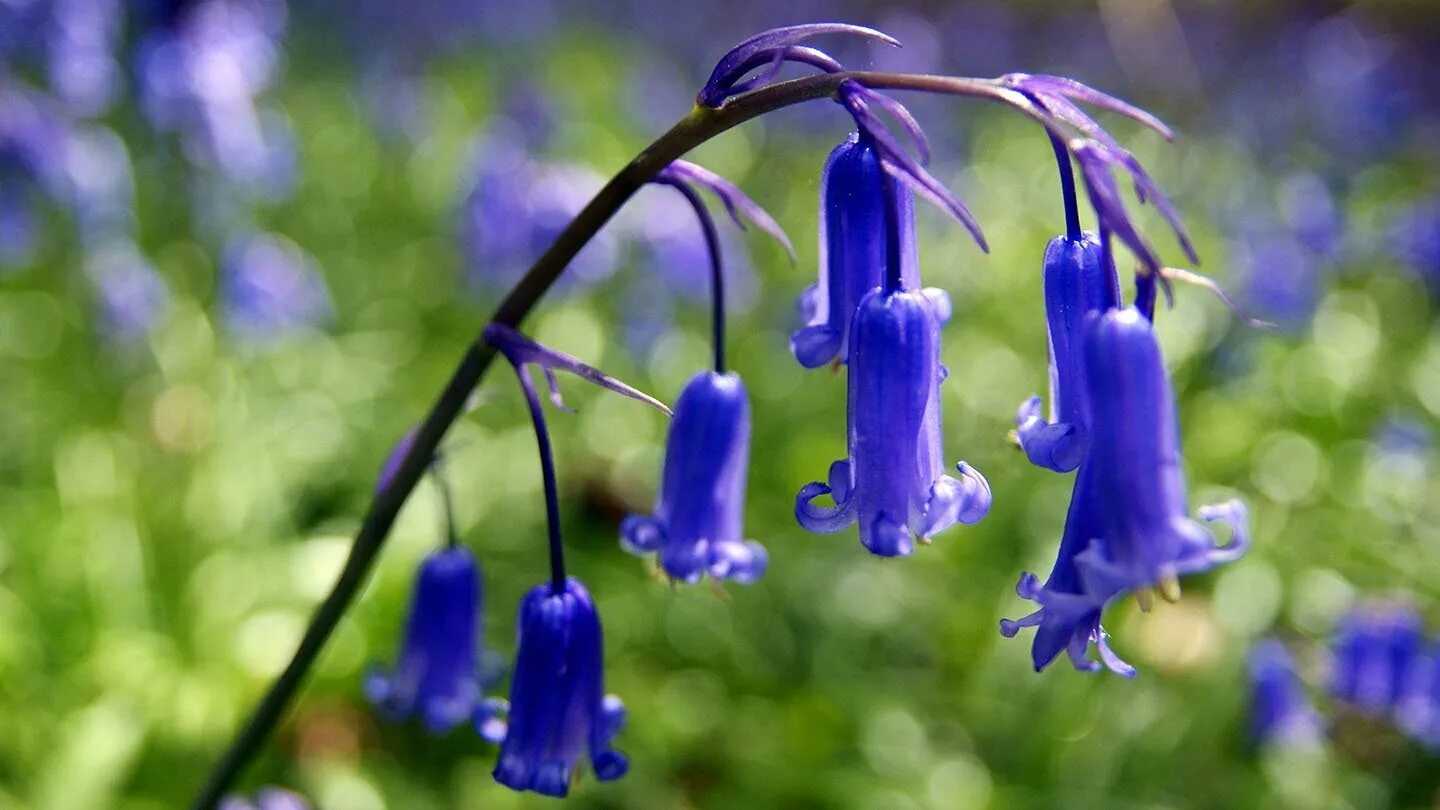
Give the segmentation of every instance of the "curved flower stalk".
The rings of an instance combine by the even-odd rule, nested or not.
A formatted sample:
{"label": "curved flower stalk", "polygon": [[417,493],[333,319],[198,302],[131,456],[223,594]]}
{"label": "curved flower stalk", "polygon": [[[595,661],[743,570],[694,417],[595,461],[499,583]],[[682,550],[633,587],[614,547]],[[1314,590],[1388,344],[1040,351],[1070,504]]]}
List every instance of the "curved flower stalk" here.
{"label": "curved flower stalk", "polygon": [[[939,388],[944,373],[939,361],[939,329],[929,299],[919,291],[876,289],[861,300],[852,326],[848,388],[848,458],[832,463],[827,483],[811,482],[797,493],[795,511],[798,522],[809,531],[830,533],[858,522],[862,544],[878,556],[906,556],[913,551],[915,536],[926,542],[932,535],[956,523],[976,523],[988,512],[992,493],[982,474],[962,461],[957,466],[958,478],[945,474],[941,443]],[[814,504],[814,499],[827,494],[835,501],[831,508]]]}
{"label": "curved flower stalk", "polygon": [[604,694],[602,635],[601,623],[589,593],[579,581],[569,577],[558,590],[550,582],[531,589],[521,603],[517,629],[517,658],[510,696],[508,721],[493,777],[512,789],[559,797],[567,795],[577,759],[585,750],[598,780],[616,780],[628,772],[628,758],[611,747],[611,741],[622,728],[625,717],[623,704],[616,696]]}
{"label": "curved flower stalk", "polygon": [[1166,599],[1179,599],[1179,577],[1238,559],[1248,547],[1245,506],[1236,499],[1197,510],[1202,520],[1223,522],[1232,530],[1229,544],[1217,548],[1209,532],[1189,517],[1173,397],[1150,322],[1133,308],[1090,315],[1085,329],[1083,378],[1088,406],[1089,447],[1080,466],[1057,562],[1043,587],[1032,573],[1022,574],[1016,593],[1041,607],[1021,620],[1002,620],[1000,633],[1011,638],[1023,627],[1038,627],[1031,652],[1036,671],[1045,668],[1063,648],[1079,670],[1097,669],[1084,655],[1093,642],[1106,668],[1129,678],[1135,671],[1111,652],[1099,621],[1107,603],[1131,591],[1145,608],[1157,587]]}
{"label": "curved flower stalk", "polygon": [[[392,668],[375,667],[365,678],[365,694],[383,715],[398,722],[417,716],[430,734],[443,734],[478,715],[489,719],[494,703],[483,700],[478,670],[478,638],[482,612],[482,590],[479,567],[474,555],[464,547],[452,546],[432,553],[420,565],[398,661]],[[481,722],[482,732],[492,728]]]}
{"label": "curved flower stalk", "polygon": [[1085,388],[1080,347],[1086,316],[1120,306],[1119,278],[1098,236],[1087,232],[1078,241],[1064,235],[1053,238],[1045,250],[1043,278],[1049,357],[1049,418],[1042,417],[1041,397],[1033,396],[1021,404],[1016,416],[1018,441],[1032,464],[1062,473],[1078,468],[1086,448]]}
{"label": "curved flower stalk", "polygon": [[1330,695],[1370,716],[1380,716],[1396,710],[1424,646],[1423,628],[1419,617],[1409,605],[1393,603],[1371,605],[1352,611],[1341,623],[1332,643],[1333,658],[1329,676]]}
{"label": "curved flower stalk", "polygon": [[1256,747],[1313,745],[1322,738],[1323,724],[1295,670],[1294,662],[1284,644],[1277,639],[1270,638],[1257,643],[1251,651],[1247,667],[1250,690],[1250,742]]}
{"label": "curved flower stalk", "polygon": [[[874,141],[870,136],[856,130],[830,153],[821,176],[819,280],[803,292],[798,306],[807,324],[792,335],[790,347],[798,362],[807,368],[842,362],[848,355],[850,324],[861,297],[882,283],[886,253],[885,206],[895,206],[902,246],[902,279],[910,289],[920,287],[911,193],[886,181]],[[922,290],[931,300],[940,323],[947,322],[952,311],[948,294],[936,287]]]}
{"label": "curved flower stalk", "polygon": [[768,558],[763,546],[744,537],[743,522],[751,430],[750,405],[745,387],[738,374],[705,370],[692,377],[677,401],[668,434],[660,495],[651,516],[628,515],[620,528],[623,548],[637,555],[656,553],[661,567],[672,579],[692,583],[705,574],[742,583],[754,582],[764,571]]}

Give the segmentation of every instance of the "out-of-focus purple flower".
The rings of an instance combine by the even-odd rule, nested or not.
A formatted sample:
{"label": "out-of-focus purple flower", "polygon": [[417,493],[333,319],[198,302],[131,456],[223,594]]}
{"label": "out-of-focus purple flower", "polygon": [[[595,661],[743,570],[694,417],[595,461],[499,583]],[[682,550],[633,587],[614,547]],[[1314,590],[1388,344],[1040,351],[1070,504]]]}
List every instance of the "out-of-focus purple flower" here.
{"label": "out-of-focus purple flower", "polygon": [[148,334],[165,314],[169,303],[167,286],[150,263],[130,241],[119,240],[99,248],[87,261],[87,271],[96,288],[99,320],[104,334],[123,342],[134,341]]}
{"label": "out-of-focus purple flower", "polygon": [[[572,164],[547,164],[534,159],[526,149],[522,137],[511,126],[497,125],[478,140],[474,152],[474,184],[463,206],[460,230],[461,242],[469,261],[469,278],[480,289],[496,291],[507,290],[542,253],[603,184],[603,179],[590,168]],[[561,285],[572,290],[604,280],[616,270],[619,247],[612,233],[602,231],[579,252],[568,268]]]}
{"label": "out-of-focus purple flower", "polygon": [[1081,346],[1087,316],[1120,306],[1119,278],[1097,235],[1086,233],[1078,242],[1061,235],[1051,240],[1046,249],[1042,271],[1049,352],[1049,419],[1042,418],[1040,397],[1032,396],[1017,410],[1017,438],[1032,464],[1061,472],[1076,469],[1084,454],[1087,440],[1084,373]]}
{"label": "out-of-focus purple flower", "polygon": [[548,583],[533,588],[522,600],[517,623],[517,656],[510,694],[508,722],[494,774],[495,780],[513,789],[560,797],[566,796],[582,750],[587,752],[596,777],[604,782],[622,777],[628,769],[627,757],[612,748],[612,741],[623,725],[626,712],[619,698],[604,693],[602,630],[599,617],[589,593],[577,579],[568,578],[562,591]]}
{"label": "out-of-focus purple flower", "polygon": [[121,30],[122,4],[117,0],[21,0],[0,4],[0,59],[10,68],[32,66],[44,73],[48,90],[73,116],[88,117],[103,113],[110,105],[119,89],[121,76],[114,52]]}
{"label": "out-of-focus purple flower", "polygon": [[[806,325],[791,336],[791,352],[807,369],[845,360],[849,349],[849,333],[859,300],[882,282],[887,252],[885,207],[895,207],[902,244],[902,278],[912,289],[920,284],[912,196],[902,185],[884,183],[884,171],[872,139],[856,131],[830,153],[821,176],[819,280],[802,293],[799,306]],[[951,307],[948,294],[934,287],[922,291],[932,299],[935,313],[942,324],[949,319]]]}
{"label": "out-of-focus purple flower", "polygon": [[1424,281],[1433,294],[1440,293],[1440,195],[1421,199],[1401,210],[1391,226],[1389,242],[1397,259],[1414,272]]}
{"label": "out-of-focus purple flower", "polygon": [[1412,670],[1424,643],[1423,630],[1419,617],[1410,606],[1398,603],[1370,605],[1357,609],[1343,619],[1331,644],[1333,657],[1329,677],[1329,691],[1333,698],[1353,706],[1366,715],[1379,716],[1395,711]]}
{"label": "out-of-focus purple flower", "polygon": [[24,189],[0,180],[0,270],[12,270],[28,266],[33,259],[38,235],[36,222]]}
{"label": "out-of-focus purple flower", "polygon": [[1291,657],[1284,644],[1277,639],[1270,638],[1261,641],[1252,648],[1248,663],[1250,695],[1249,712],[1250,741],[1255,747],[1309,745],[1318,742],[1323,732],[1322,722],[1297,674]]}
{"label": "out-of-focus purple flower", "polygon": [[274,787],[264,787],[255,794],[253,801],[242,796],[232,795],[223,798],[219,806],[219,810],[310,810],[310,806],[300,795],[285,789]]}
{"label": "out-of-focus purple flower", "polygon": [[138,47],[138,62],[141,102],[146,115],[156,130],[180,133],[188,157],[196,164],[214,168],[234,183],[267,196],[281,196],[288,191],[293,162],[283,119],[260,111],[256,99],[271,84],[280,58],[279,40],[285,28],[286,10],[281,0],[201,0],[181,10],[172,25],[152,31]]}
{"label": "out-of-focus purple flower", "polygon": [[1372,441],[1378,451],[1386,455],[1395,456],[1407,456],[1426,459],[1434,448],[1434,433],[1428,424],[1412,416],[1403,414],[1393,414],[1382,421],[1376,428],[1372,437]]}
{"label": "out-of-focus purple flower", "polygon": [[416,582],[398,662],[390,669],[375,668],[365,677],[365,694],[381,713],[396,721],[418,717],[429,732],[440,735],[471,719],[490,741],[497,742],[502,731],[493,718],[502,707],[482,699],[478,668],[479,629],[482,623],[482,586],[478,564],[470,550],[457,546],[432,553],[423,561]]}
{"label": "out-of-focus purple flower", "polygon": [[68,186],[65,170],[68,144],[70,139],[70,126],[49,100],[0,74],[0,187],[31,182],[57,203],[63,204],[68,198]]}
{"label": "out-of-focus purple flower", "polygon": [[692,583],[705,574],[748,584],[762,575],[768,559],[764,547],[745,538],[743,524],[751,431],[749,399],[739,375],[702,371],[689,381],[676,404],[667,439],[663,475],[659,497],[652,516],[629,515],[621,525],[622,546],[636,554],[658,553],[660,565],[669,577]]}
{"label": "out-of-focus purple flower", "polygon": [[[861,299],[851,328],[848,381],[848,458],[832,463],[827,483],[811,482],[796,495],[796,518],[809,532],[836,532],[858,521],[861,542],[878,556],[901,556],[911,554],[916,536],[924,540],[955,523],[976,523],[988,512],[992,493],[982,474],[962,461],[957,466],[959,479],[944,473],[939,388],[945,372],[939,361],[939,326],[930,300],[920,291],[876,289]],[[817,506],[812,502],[824,494],[834,499],[833,507]]]}
{"label": "out-of-focus purple flower", "polygon": [[1430,643],[1422,653],[1415,656],[1409,669],[1396,708],[1397,723],[1402,730],[1422,745],[1432,750],[1440,749],[1440,645]]}
{"label": "out-of-focus purple flower", "polygon": [[235,237],[225,248],[221,261],[221,288],[226,319],[232,329],[243,336],[253,338],[271,336],[320,323],[328,318],[332,310],[328,293],[312,259],[286,238],[277,234],[256,233]]}
{"label": "out-of-focus purple flower", "polygon": [[122,140],[113,132],[104,128],[94,127],[74,131],[67,145],[65,164],[75,220],[83,241],[91,243],[103,242],[111,238],[128,236],[135,231],[134,184],[129,155]]}
{"label": "out-of-focus purple flower", "polygon": [[1232,246],[1235,262],[1243,271],[1244,300],[1266,318],[1288,331],[1299,331],[1309,323],[1321,296],[1321,283],[1325,269],[1321,259],[1308,251],[1292,236],[1281,231],[1271,231],[1238,242]]}
{"label": "out-of-focus purple flower", "polygon": [[1300,243],[1317,256],[1331,259],[1341,246],[1341,238],[1345,232],[1343,215],[1325,181],[1314,173],[1304,172],[1289,176],[1280,183],[1278,190],[1278,207],[1281,220]]}

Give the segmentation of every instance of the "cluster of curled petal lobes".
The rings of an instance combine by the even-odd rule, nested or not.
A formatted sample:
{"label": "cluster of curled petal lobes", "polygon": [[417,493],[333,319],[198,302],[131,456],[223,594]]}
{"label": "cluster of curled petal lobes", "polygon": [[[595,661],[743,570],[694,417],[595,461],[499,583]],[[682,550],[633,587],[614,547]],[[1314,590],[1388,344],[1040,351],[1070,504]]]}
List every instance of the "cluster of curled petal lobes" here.
{"label": "cluster of curled petal lobes", "polygon": [[[939,328],[929,299],[920,291],[875,289],[861,300],[855,314],[850,340],[848,388],[848,458],[832,464],[826,483],[814,482],[801,489],[796,498],[796,517],[803,527],[814,532],[835,532],[857,522],[863,546],[878,556],[904,556],[913,551],[915,537],[924,539],[956,523],[974,523],[984,517],[991,503],[990,487],[982,475],[963,461],[957,465],[958,478],[945,474],[941,443],[939,387],[944,372],[939,360]],[[816,505],[815,499],[828,494],[834,506]]]}
{"label": "cluster of curled petal lobes", "polygon": [[549,385],[552,403],[558,408],[565,409],[554,372],[560,370],[573,374],[603,388],[641,402],[668,416],[671,410],[657,399],[614,378],[570,355],[547,347],[498,322],[490,322],[483,330],[483,339],[498,350],[517,370],[530,363],[540,367]]}
{"label": "cluster of curled petal lobes", "polygon": [[[827,72],[840,72],[843,67],[821,51],[801,46],[801,42],[825,34],[852,34],[898,47],[900,43],[882,32],[862,26],[839,23],[820,23],[791,26],[767,30],[746,39],[727,52],[718,62],[696,99],[697,104],[711,108],[719,107],[729,97],[758,88],[772,80],[785,62],[796,62],[811,65]],[[758,68],[762,69],[760,73],[745,81],[745,75]]]}
{"label": "cluster of curled petal lobes", "polygon": [[[838,100],[850,113],[860,131],[869,137],[876,151],[881,167],[890,175],[903,183],[916,193],[960,222],[969,232],[982,251],[988,251],[988,245],[978,222],[967,208],[947,187],[928,172],[922,164],[928,160],[929,150],[922,131],[908,111],[896,101],[853,80],[845,80],[838,88]],[[904,128],[914,144],[919,158],[912,157],[874,111],[875,106],[891,114]]]}
{"label": "cluster of curled petal lobes", "polygon": [[1277,639],[1269,638],[1257,643],[1250,653],[1248,664],[1248,675],[1250,691],[1249,730],[1251,743],[1257,747],[1306,745],[1318,741],[1322,733],[1322,724],[1296,672],[1293,660],[1284,644]]}
{"label": "cluster of curled petal lobes", "polygon": [[397,721],[418,717],[429,732],[440,734],[468,721],[484,706],[478,674],[478,639],[481,605],[481,584],[477,563],[471,551],[457,547],[435,552],[423,561],[416,582],[399,658],[391,668],[376,668],[367,675],[364,688],[369,699],[383,715]]}
{"label": "cluster of curled petal lobes", "polygon": [[569,578],[560,592],[547,583],[530,590],[522,601],[518,621],[518,650],[511,688],[508,721],[493,777],[511,789],[559,797],[566,795],[580,755],[587,753],[595,775],[602,781],[618,779],[629,769],[626,757],[611,747],[611,741],[624,724],[624,707],[617,697],[604,694],[602,632],[599,618],[589,594],[577,579]]}
{"label": "cluster of curled petal lobes", "polygon": [[1049,354],[1049,417],[1042,415],[1041,400],[1037,395],[1022,403],[1016,415],[1017,439],[1032,464],[1063,473],[1079,466],[1086,446],[1084,381],[1080,348],[1087,315],[1120,306],[1119,278],[1097,235],[1087,232],[1078,242],[1059,235],[1047,245],[1042,268]]}
{"label": "cluster of curled petal lobes", "polygon": [[[921,285],[911,192],[900,184],[884,182],[884,172],[872,138],[856,131],[830,153],[820,178],[819,279],[802,293],[799,306],[805,325],[793,334],[790,346],[795,359],[808,369],[841,362],[847,357],[851,322],[861,297],[882,283],[889,239],[885,225],[885,206],[895,208],[902,279],[913,289]],[[951,315],[949,295],[936,287],[922,290],[931,300],[935,312],[942,325]]]}
{"label": "cluster of curled petal lobes", "polygon": [[689,381],[676,404],[668,435],[660,494],[652,516],[629,515],[621,526],[622,545],[633,554],[657,554],[662,569],[671,579],[692,583],[705,575],[749,584],[762,575],[768,559],[763,546],[744,538],[743,522],[751,432],[750,405],[744,384],[737,374],[702,371]]}

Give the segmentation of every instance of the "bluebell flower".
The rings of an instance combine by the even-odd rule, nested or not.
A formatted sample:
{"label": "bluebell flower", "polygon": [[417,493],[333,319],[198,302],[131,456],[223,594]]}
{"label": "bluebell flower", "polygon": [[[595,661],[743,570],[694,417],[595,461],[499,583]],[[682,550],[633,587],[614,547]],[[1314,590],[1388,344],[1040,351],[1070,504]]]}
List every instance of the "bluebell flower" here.
{"label": "bluebell flower", "polygon": [[1422,745],[1430,749],[1440,749],[1440,644],[1429,643],[1423,652],[1414,657],[1407,673],[1396,711],[1397,723],[1403,731]]}
{"label": "bluebell flower", "polygon": [[477,561],[469,550],[455,545],[432,553],[420,565],[398,661],[390,668],[374,668],[365,679],[366,696],[384,716],[397,721],[418,718],[430,733],[442,734],[469,720],[480,716],[481,731],[493,731],[494,704],[483,700],[479,678],[478,642],[482,611],[482,586]]}
{"label": "bluebell flower", "polygon": [[510,695],[508,722],[494,774],[496,780],[512,789],[559,797],[566,796],[579,756],[586,751],[597,778],[604,782],[622,777],[628,769],[628,759],[610,745],[624,723],[624,706],[616,696],[604,694],[602,634],[600,621],[590,595],[579,581],[569,577],[561,590],[547,582],[529,591],[522,601],[517,624],[518,648]]}
{"label": "bluebell flower", "polygon": [[1398,211],[1390,228],[1388,243],[1398,260],[1425,282],[1432,295],[1440,294],[1440,194],[1415,201]]}
{"label": "bluebell flower", "polygon": [[1156,587],[1168,599],[1179,598],[1179,578],[1239,558],[1248,546],[1245,505],[1235,500],[1201,508],[1197,514],[1206,521],[1221,521],[1231,528],[1231,541],[1218,548],[1208,531],[1189,517],[1173,394],[1150,322],[1133,307],[1089,315],[1082,350],[1089,446],[1081,462],[1060,551],[1050,578],[1042,587],[1033,574],[1023,574],[1016,592],[1041,608],[1020,621],[1003,620],[1000,632],[1013,637],[1021,627],[1038,627],[1031,654],[1037,671],[1044,668],[1064,648],[1079,669],[1095,669],[1084,657],[1089,644],[1096,643],[1102,662],[1115,673],[1131,676],[1134,670],[1109,651],[1099,620],[1107,602],[1133,591],[1144,608]]}
{"label": "bluebell flower", "polygon": [[[856,131],[834,149],[826,161],[821,180],[819,281],[802,292],[799,308],[806,325],[791,337],[791,351],[800,363],[810,369],[847,358],[850,327],[858,303],[865,294],[881,284],[887,251],[885,206],[894,206],[898,215],[902,249],[902,278],[910,288],[919,286],[912,194],[899,184],[884,184],[884,169],[872,138]],[[930,287],[923,291],[931,298],[937,316],[943,324],[950,316],[951,304],[945,291]]]}
{"label": "bluebell flower", "polygon": [[1355,610],[1342,621],[1332,642],[1332,663],[1329,680],[1329,691],[1334,698],[1352,706],[1367,715],[1380,716],[1396,710],[1414,665],[1425,643],[1420,619],[1413,609],[1403,604],[1377,604]]}
{"label": "bluebell flower", "polygon": [[219,805],[219,810],[310,810],[310,805],[299,795],[291,791],[274,787],[264,787],[256,793],[253,801],[238,795],[226,796]]}
{"label": "bluebell flower", "polygon": [[221,290],[226,318],[230,326],[242,336],[256,338],[267,337],[317,324],[328,318],[331,312],[330,298],[313,260],[285,237],[275,234],[246,234],[233,238],[225,247],[221,261]]}
{"label": "bluebell flower", "polygon": [[148,334],[165,314],[169,301],[168,290],[156,270],[134,245],[127,240],[110,243],[96,252],[87,262],[87,270],[96,288],[98,300],[99,321],[105,333],[121,342],[134,341]]}
{"label": "bluebell flower", "polygon": [[1322,722],[1296,672],[1292,658],[1282,642],[1274,638],[1261,641],[1252,648],[1248,664],[1248,675],[1250,691],[1249,716],[1250,742],[1257,747],[1273,745],[1289,746],[1313,744],[1321,738]]}
{"label": "bluebell flower", "polygon": [[1041,416],[1041,399],[1035,395],[1022,404],[1016,416],[1018,440],[1032,464],[1061,472],[1072,470],[1079,465],[1086,446],[1082,344],[1085,319],[1089,314],[1119,307],[1119,278],[1097,235],[1086,233],[1078,242],[1063,236],[1054,237],[1047,246],[1042,269],[1049,351],[1049,421]]}
{"label": "bluebell flower", "polygon": [[[876,289],[861,299],[851,328],[848,385],[848,457],[831,464],[827,483],[813,482],[802,488],[796,498],[795,515],[802,526],[813,532],[836,532],[858,521],[861,541],[872,553],[882,556],[910,555],[915,536],[924,540],[955,523],[977,523],[988,511],[992,497],[986,478],[963,461],[957,465],[959,479],[944,473],[939,387],[945,373],[939,361],[939,326],[930,299],[920,291]],[[828,507],[812,503],[821,495],[830,495],[835,505]]]}
{"label": "bluebell flower", "polygon": [[743,523],[751,430],[750,405],[745,387],[738,374],[701,371],[688,382],[676,404],[667,439],[662,485],[652,516],[629,515],[621,526],[622,544],[635,554],[657,553],[661,567],[673,579],[692,583],[705,574],[748,584],[762,575],[768,559],[764,547],[744,537]]}

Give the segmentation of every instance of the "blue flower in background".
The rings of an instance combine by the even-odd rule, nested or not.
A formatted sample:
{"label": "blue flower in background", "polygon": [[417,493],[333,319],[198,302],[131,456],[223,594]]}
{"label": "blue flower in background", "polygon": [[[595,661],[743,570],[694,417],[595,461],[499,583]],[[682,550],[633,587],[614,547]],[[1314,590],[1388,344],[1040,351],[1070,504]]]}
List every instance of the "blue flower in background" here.
{"label": "blue flower in background", "polygon": [[221,287],[227,323],[241,335],[254,338],[267,337],[316,324],[328,318],[331,308],[328,293],[311,259],[289,240],[276,234],[249,234],[234,238],[225,248],[221,262]]}
{"label": "blue flower in background", "polygon": [[8,183],[0,182],[0,270],[12,270],[28,266],[33,260],[38,237],[36,220],[27,195],[23,189]]}
{"label": "blue flower in background", "polygon": [[[920,285],[914,226],[912,194],[896,183],[887,194],[880,157],[870,136],[855,132],[832,151],[821,175],[819,281],[802,292],[799,308],[806,325],[791,337],[791,351],[801,364],[809,369],[847,359],[851,322],[860,299],[882,283],[887,252],[885,206],[894,206],[898,212],[903,280],[912,288]],[[924,291],[932,298],[939,321],[943,324],[951,316],[948,294],[933,288]]]}
{"label": "blue flower in background", "polygon": [[25,65],[37,66],[45,75],[49,92],[63,103],[67,111],[75,116],[88,117],[102,113],[110,106],[120,87],[122,77],[114,52],[121,33],[123,5],[117,0],[30,0],[0,3],[0,59],[11,69]]}
{"label": "blue flower in background", "polygon": [[253,801],[237,795],[226,796],[220,803],[219,810],[310,810],[310,805],[298,794],[281,788],[265,787],[256,793]]}
{"label": "blue flower in background", "polygon": [[673,579],[692,583],[707,573],[716,578],[746,583],[755,581],[764,571],[768,559],[763,546],[744,538],[743,524],[751,429],[749,399],[739,375],[702,371],[689,381],[676,404],[667,439],[663,476],[659,497],[652,516],[628,516],[621,526],[622,545],[634,554],[658,553],[661,568]]}
{"label": "blue flower in background", "polygon": [[1322,734],[1322,722],[1295,670],[1294,663],[1284,643],[1272,638],[1260,641],[1251,650],[1248,665],[1250,696],[1250,740],[1256,747],[1306,745],[1318,742]]}
{"label": "blue flower in background", "polygon": [[147,335],[165,314],[170,300],[167,287],[150,262],[129,241],[118,241],[102,248],[88,259],[87,270],[97,291],[99,322],[106,335],[123,342],[134,341]]}
{"label": "blue flower in background", "polygon": [[1440,749],[1440,645],[1429,643],[1423,652],[1412,659],[1397,706],[1397,723],[1404,732],[1429,749]]}
{"label": "blue flower in background", "polygon": [[1440,195],[1419,200],[1400,210],[1391,226],[1389,243],[1396,258],[1424,281],[1433,295],[1440,294]]}
{"label": "blue flower in background", "polygon": [[497,710],[494,703],[482,700],[478,669],[478,637],[482,613],[482,587],[477,560],[467,548],[455,546],[432,553],[423,561],[417,578],[399,659],[391,669],[375,669],[365,678],[365,691],[369,700],[386,716],[397,721],[418,717],[429,732],[439,734],[449,731],[467,720],[476,719],[479,729],[492,741],[499,741],[492,718]]}
{"label": "blue flower in background", "polygon": [[1420,619],[1413,609],[1404,604],[1377,604],[1355,610],[1342,621],[1331,644],[1333,656],[1329,680],[1329,691],[1333,697],[1371,716],[1381,716],[1396,709],[1412,670],[1425,642]]}
{"label": "blue flower in background", "polygon": [[[836,532],[858,521],[861,541],[869,551],[883,557],[911,554],[915,536],[924,540],[955,523],[977,523],[988,511],[992,496],[984,476],[963,461],[957,465],[959,479],[944,473],[939,388],[945,372],[939,361],[939,328],[931,299],[919,291],[875,289],[861,300],[851,328],[848,388],[848,458],[832,463],[827,483],[813,482],[802,488],[796,498],[796,518],[803,527],[812,532]],[[812,502],[824,494],[834,499],[833,507],[817,506]]]}
{"label": "blue flower in background", "polygon": [[1078,242],[1063,236],[1054,237],[1047,246],[1042,269],[1049,351],[1050,405],[1048,422],[1041,415],[1041,399],[1035,395],[1022,404],[1017,413],[1017,437],[1029,460],[1035,465],[1062,472],[1077,468],[1085,451],[1085,388],[1081,347],[1086,316],[1120,306],[1119,278],[1097,235],[1088,233]]}
{"label": "blue flower in background", "polygon": [[611,748],[611,741],[624,724],[624,706],[617,697],[604,694],[602,634],[600,621],[589,593],[578,580],[569,577],[562,591],[547,583],[532,589],[522,600],[518,621],[518,649],[510,696],[508,724],[494,773],[496,780],[512,789],[559,797],[565,796],[582,750],[587,751],[597,779],[607,782],[622,777],[628,769],[627,757]]}

